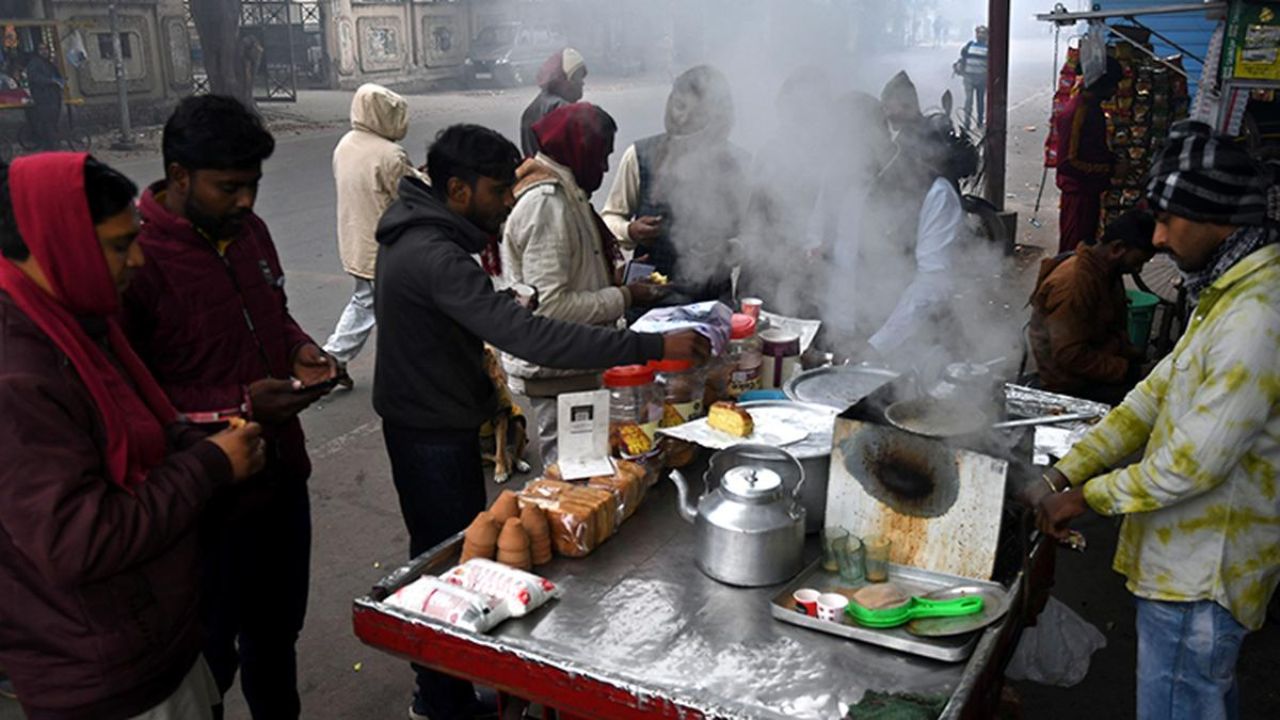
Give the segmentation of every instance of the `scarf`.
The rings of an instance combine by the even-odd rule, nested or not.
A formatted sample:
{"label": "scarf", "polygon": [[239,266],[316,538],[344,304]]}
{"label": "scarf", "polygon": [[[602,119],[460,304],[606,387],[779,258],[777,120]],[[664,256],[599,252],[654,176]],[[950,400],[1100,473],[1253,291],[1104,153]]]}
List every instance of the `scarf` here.
{"label": "scarf", "polygon": [[1198,304],[1201,293],[1219,279],[1240,261],[1265,246],[1280,241],[1280,231],[1260,226],[1241,228],[1228,237],[1214,252],[1205,268],[1199,271],[1182,273],[1184,287],[1187,291],[1190,302],[1193,307]]}
{"label": "scarf", "polygon": [[[86,153],[47,153],[19,158],[10,165],[9,188],[18,229],[31,254],[31,260],[42,270],[51,288],[47,293],[11,261],[0,260],[0,288],[10,296],[16,306],[66,355],[96,405],[106,434],[105,463],[110,480],[129,491],[144,481],[148,471],[162,462],[167,451],[164,426],[176,420],[177,413],[148,371],[132,350],[114,316],[120,309],[120,296],[109,272],[86,202],[84,168]],[[87,333],[79,318],[93,319],[105,324],[107,344],[116,361]]]}

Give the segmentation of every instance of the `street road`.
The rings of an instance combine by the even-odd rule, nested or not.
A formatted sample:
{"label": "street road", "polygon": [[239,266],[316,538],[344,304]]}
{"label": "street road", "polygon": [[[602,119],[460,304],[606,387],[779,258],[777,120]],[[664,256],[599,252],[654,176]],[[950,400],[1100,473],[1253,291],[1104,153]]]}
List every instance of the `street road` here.
{"label": "street road", "polygon": [[[406,560],[408,539],[400,518],[377,418],[370,405],[373,344],[351,365],[355,391],[335,394],[304,415],[314,467],[311,488],[314,529],[311,598],[307,623],[299,644],[304,718],[403,718],[410,699],[411,675],[406,664],[360,644],[350,631],[351,602],[387,571]],[[351,280],[340,271],[335,245],[331,151],[344,130],[350,92],[306,92],[296,106],[269,106],[270,115],[286,114],[299,120],[278,134],[278,150],[267,165],[257,210],[271,228],[285,267],[292,313],[319,343],[324,341],[348,297]],[[1094,656],[1094,671],[1081,686],[1067,691],[1020,684],[1030,718],[1132,717],[1134,651],[1133,614],[1119,577],[1108,571],[1115,526],[1098,520],[1091,529],[1089,554],[1065,562],[1058,581],[1066,601],[1105,631],[1111,646]],[[1052,41],[1016,42],[1010,86],[1009,207],[1019,211],[1019,242],[1046,245],[1056,243],[1056,194],[1050,177],[1041,217],[1047,227],[1037,230],[1027,222],[1040,178],[1041,151],[1053,87]],[[415,163],[423,162],[427,140],[446,125],[464,121],[487,125],[517,139],[518,116],[534,91],[526,89],[411,96],[412,126],[405,143]],[[635,139],[660,131],[668,83],[663,78],[622,82],[591,78],[585,99],[606,107],[619,121],[618,152]],[[962,107],[963,92],[958,80],[949,76],[957,46],[882,57],[859,69],[858,88],[875,92],[897,70],[905,67],[918,80],[923,105],[935,105],[942,90],[951,87]],[[1280,648],[1274,628],[1251,638],[1241,665],[1246,717],[1276,717],[1280,712],[1280,697],[1262,668],[1275,668]],[[124,157],[103,156],[142,185],[161,177],[161,160],[155,151]],[[229,720],[248,718],[237,687],[227,699]],[[0,701],[0,720],[21,718],[15,704]],[[272,603],[272,588],[263,587],[262,602]],[[1009,319],[1021,326],[1021,315]]]}

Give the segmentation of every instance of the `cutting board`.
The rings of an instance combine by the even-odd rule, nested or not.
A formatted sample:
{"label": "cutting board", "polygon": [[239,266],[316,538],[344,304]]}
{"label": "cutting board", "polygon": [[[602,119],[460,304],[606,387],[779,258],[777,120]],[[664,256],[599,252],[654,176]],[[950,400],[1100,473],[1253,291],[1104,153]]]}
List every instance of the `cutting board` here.
{"label": "cutting board", "polygon": [[1005,461],[871,422],[840,417],[835,422],[825,521],[827,527],[843,527],[858,536],[885,535],[893,539],[891,561],[904,565],[982,580],[991,579],[997,550],[1008,466]]}

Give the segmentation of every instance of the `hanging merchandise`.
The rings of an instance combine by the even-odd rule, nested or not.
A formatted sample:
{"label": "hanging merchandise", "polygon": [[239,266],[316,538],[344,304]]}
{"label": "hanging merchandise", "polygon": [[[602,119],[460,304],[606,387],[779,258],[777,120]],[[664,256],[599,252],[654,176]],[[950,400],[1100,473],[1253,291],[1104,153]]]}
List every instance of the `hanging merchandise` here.
{"label": "hanging merchandise", "polygon": [[1223,75],[1230,79],[1252,81],[1280,81],[1280,15],[1273,4],[1248,5],[1242,2],[1232,3],[1227,25]]}
{"label": "hanging merchandise", "polygon": [[88,57],[83,38],[79,30],[75,30],[67,38],[65,44],[66,49],[65,54],[68,64],[74,67],[80,67],[87,61]]}
{"label": "hanging merchandise", "polygon": [[1068,47],[1066,59],[1060,70],[1056,89],[1054,95],[1050,122],[1045,144],[1045,168],[1056,168],[1058,162],[1057,151],[1058,141],[1057,122],[1069,101],[1078,93],[1082,83],[1082,75],[1080,67],[1081,50],[1077,47]]}
{"label": "hanging merchandise", "polygon": [[1159,62],[1152,57],[1153,49],[1149,41],[1149,33],[1138,27],[1120,26],[1115,29],[1130,40],[1117,42],[1111,51],[1124,72],[1114,98],[1102,103],[1108,119],[1108,144],[1125,173],[1113,179],[1111,188],[1104,196],[1100,229],[1138,204],[1144,198],[1146,178],[1153,158],[1157,156],[1172,124],[1187,117],[1189,110],[1188,84],[1182,71],[1182,60],[1179,55]]}
{"label": "hanging merchandise", "polygon": [[1085,87],[1090,85],[1106,73],[1107,42],[1108,32],[1104,23],[1099,20],[1090,20],[1088,32],[1082,37],[1080,45],[1080,58]]}

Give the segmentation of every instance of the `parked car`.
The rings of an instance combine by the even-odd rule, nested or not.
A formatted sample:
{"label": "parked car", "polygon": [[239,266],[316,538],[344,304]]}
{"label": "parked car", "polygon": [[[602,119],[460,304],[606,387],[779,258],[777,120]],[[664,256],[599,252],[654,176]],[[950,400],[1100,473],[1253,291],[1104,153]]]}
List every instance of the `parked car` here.
{"label": "parked car", "polygon": [[538,69],[548,56],[567,45],[564,35],[546,25],[535,25],[519,22],[509,22],[485,26],[472,41],[466,64],[465,78],[469,85],[490,84],[505,86],[519,86],[529,84],[535,80]]}

